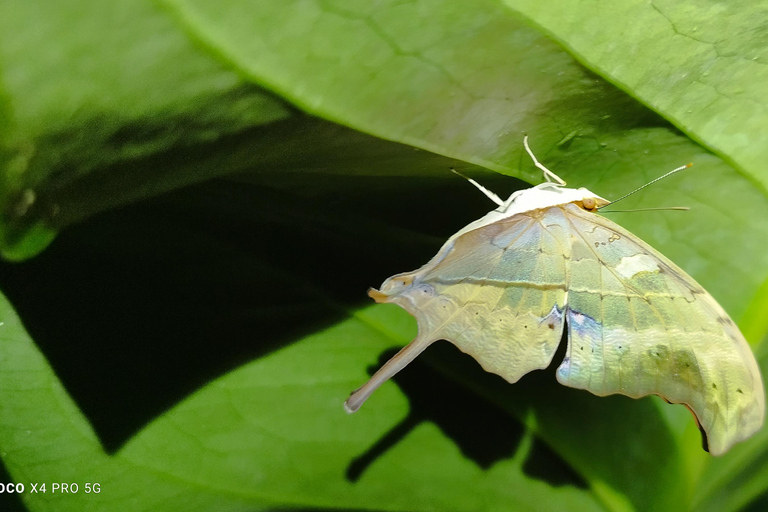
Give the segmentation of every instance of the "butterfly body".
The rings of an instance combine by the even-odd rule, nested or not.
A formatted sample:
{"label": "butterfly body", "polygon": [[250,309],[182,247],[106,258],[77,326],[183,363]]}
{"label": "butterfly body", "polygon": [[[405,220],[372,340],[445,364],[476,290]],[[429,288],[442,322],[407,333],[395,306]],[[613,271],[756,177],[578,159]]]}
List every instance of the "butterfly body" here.
{"label": "butterfly body", "polygon": [[724,453],[732,444],[748,437],[762,426],[765,406],[762,380],[753,354],[737,327],[715,300],[684,271],[629,232],[595,212],[609,202],[583,188],[571,189],[550,182],[513,194],[496,209],[454,234],[428,263],[416,271],[393,275],[379,289],[368,292],[377,302],[396,303],[417,318],[418,336],[347,400],[345,407],[352,413],[381,384],[401,369],[434,341],[447,339],[477,360],[487,370],[513,383],[532,370],[549,367],[565,329],[568,341],[566,355],[555,374],[560,383],[602,396],[618,393],[636,398],[655,393],[672,403],[684,403],[693,411],[713,455]]}

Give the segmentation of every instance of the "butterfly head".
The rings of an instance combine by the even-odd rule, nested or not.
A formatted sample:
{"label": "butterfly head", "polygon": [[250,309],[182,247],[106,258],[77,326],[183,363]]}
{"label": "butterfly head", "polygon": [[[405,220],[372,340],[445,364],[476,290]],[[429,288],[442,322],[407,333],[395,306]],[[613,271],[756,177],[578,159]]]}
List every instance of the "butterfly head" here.
{"label": "butterfly head", "polygon": [[603,207],[609,204],[611,202],[593,194],[586,189],[581,188],[577,190],[584,192],[584,197],[579,200],[572,201],[572,203],[587,211],[593,212],[597,212],[599,208]]}

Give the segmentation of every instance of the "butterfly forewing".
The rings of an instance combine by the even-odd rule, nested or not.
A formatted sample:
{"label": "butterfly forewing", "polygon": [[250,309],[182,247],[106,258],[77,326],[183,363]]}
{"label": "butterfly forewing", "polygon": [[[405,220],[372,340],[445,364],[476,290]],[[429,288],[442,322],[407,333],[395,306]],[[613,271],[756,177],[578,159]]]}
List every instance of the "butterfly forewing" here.
{"label": "butterfly forewing", "polygon": [[634,397],[657,394],[674,403],[684,403],[692,409],[706,433],[710,451],[714,454],[723,453],[734,443],[751,435],[762,423],[764,412],[763,388],[757,365],[745,340],[728,316],[709,294],[679,268],[630,233],[609,220],[571,205],[563,207],[571,228],[572,256],[569,269],[567,311],[568,341],[567,355],[557,373],[558,380],[565,385],[588,390],[599,395],[619,393]]}

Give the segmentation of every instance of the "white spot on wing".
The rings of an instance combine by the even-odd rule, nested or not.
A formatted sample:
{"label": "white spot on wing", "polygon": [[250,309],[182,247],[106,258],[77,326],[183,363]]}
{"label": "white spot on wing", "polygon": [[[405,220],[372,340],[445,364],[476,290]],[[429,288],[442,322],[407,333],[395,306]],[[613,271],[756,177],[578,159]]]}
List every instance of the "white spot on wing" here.
{"label": "white spot on wing", "polygon": [[626,278],[631,278],[641,272],[657,272],[659,269],[657,262],[654,258],[646,254],[638,254],[633,256],[623,257],[616,267],[616,271],[622,276]]}

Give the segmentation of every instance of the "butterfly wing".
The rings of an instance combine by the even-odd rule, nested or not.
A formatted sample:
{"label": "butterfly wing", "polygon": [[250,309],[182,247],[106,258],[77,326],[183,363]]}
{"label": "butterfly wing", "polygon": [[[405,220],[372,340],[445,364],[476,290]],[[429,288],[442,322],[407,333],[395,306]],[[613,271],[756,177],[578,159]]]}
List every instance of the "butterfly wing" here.
{"label": "butterfly wing", "polygon": [[379,302],[396,303],[417,318],[419,332],[417,338],[384,365],[364,386],[353,393],[345,403],[348,413],[357,410],[376,388],[399,371],[435,340],[446,339],[474,357],[486,371],[497,374],[512,383],[532,370],[546,368],[550,363],[562,336],[566,295],[566,268],[570,250],[567,220],[562,210],[554,208],[516,215],[467,232],[449,240],[432,260],[417,271],[395,275],[384,282],[380,290],[372,290],[368,293]]}
{"label": "butterfly wing", "polygon": [[713,455],[724,453],[731,445],[752,435],[763,423],[765,405],[763,385],[754,356],[741,333],[717,302],[681,269],[627,231],[612,222],[572,204],[520,213],[451,238],[431,261],[417,271],[392,276],[379,289],[369,292],[377,301],[399,304],[418,320],[418,337],[389,361],[363,387],[353,393],[345,404],[348,412],[356,411],[370,394],[436,340],[447,339],[472,356],[487,370],[513,383],[528,372],[548,366],[559,343],[566,318],[568,327],[567,355],[556,373],[560,383],[602,395],[620,393],[636,398],[654,393],[691,409],[698,420]]}
{"label": "butterfly wing", "polygon": [[408,292],[402,305],[418,318],[420,331],[424,331],[431,340],[446,339],[476,359],[485,370],[499,375],[511,382],[515,382],[529,371],[548,367],[561,339],[566,292],[566,268],[568,253],[565,216],[559,210],[517,215],[466,233],[455,240],[452,250],[436,265],[417,275],[412,282],[422,289]]}
{"label": "butterfly wing", "polygon": [[635,398],[655,393],[670,402],[686,404],[694,413],[705,433],[711,453],[717,455],[725,452],[733,444],[750,436],[762,426],[764,415],[764,389],[755,359],[744,337],[721,307],[704,289],[682,270],[635,236],[609,220],[571,204],[560,207],[565,213],[570,227],[571,248],[566,315],[568,327],[567,355],[557,372],[557,378],[564,385],[587,390],[600,396],[619,393]]}

